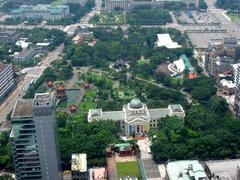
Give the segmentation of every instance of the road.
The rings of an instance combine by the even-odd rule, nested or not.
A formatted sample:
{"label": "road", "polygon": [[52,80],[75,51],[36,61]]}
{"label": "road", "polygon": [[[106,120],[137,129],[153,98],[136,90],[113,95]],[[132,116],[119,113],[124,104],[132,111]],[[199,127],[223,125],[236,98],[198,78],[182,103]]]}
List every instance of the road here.
{"label": "road", "polygon": [[7,114],[13,109],[16,102],[18,98],[22,98],[24,95],[27,87],[31,81],[36,81],[42,74],[45,69],[50,66],[50,63],[58,58],[62,51],[63,51],[64,46],[63,44],[61,45],[53,51],[48,54],[42,61],[42,65],[40,66],[36,66],[32,68],[27,68],[22,70],[23,73],[27,73],[26,74],[23,80],[18,83],[16,87],[13,91],[1,105],[0,108],[0,124],[4,124]]}

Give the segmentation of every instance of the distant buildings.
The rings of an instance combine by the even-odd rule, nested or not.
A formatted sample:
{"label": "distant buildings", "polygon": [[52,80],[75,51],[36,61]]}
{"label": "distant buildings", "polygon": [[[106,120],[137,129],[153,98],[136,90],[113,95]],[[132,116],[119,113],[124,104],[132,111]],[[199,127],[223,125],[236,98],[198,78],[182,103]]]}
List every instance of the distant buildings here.
{"label": "distant buildings", "polygon": [[157,126],[158,119],[168,116],[178,116],[182,118],[185,117],[185,112],[180,104],[170,105],[166,108],[150,109],[148,109],[146,104],[142,103],[139,99],[135,98],[131,101],[131,102],[123,106],[123,107],[122,111],[115,111],[103,112],[102,109],[90,109],[88,113],[88,122],[91,122],[95,120],[109,120],[120,121],[122,131],[127,134],[129,135],[133,133],[139,134],[142,133],[146,132],[147,133],[150,129],[158,127]]}
{"label": "distant buildings", "polygon": [[56,6],[48,5],[38,5],[34,6],[28,5],[23,5],[16,9],[12,10],[11,13],[12,18],[20,18],[27,19],[31,18],[36,19],[38,18],[46,20],[57,20],[61,19],[70,15],[70,11],[69,6],[63,5]]}
{"label": "distant buildings", "polygon": [[13,73],[12,66],[7,64],[0,64],[0,102],[12,88],[14,85]]}
{"label": "distant buildings", "polygon": [[179,160],[181,161],[176,161],[168,162],[166,166],[167,175],[166,179],[169,180],[201,180],[208,179],[208,178],[203,167],[199,162],[198,160]]}
{"label": "distant buildings", "polygon": [[172,49],[179,48],[182,46],[180,45],[176,42],[173,42],[169,34],[157,34],[157,41],[156,43],[157,47],[163,47],[163,46],[169,49]]}
{"label": "distant buildings", "polygon": [[67,5],[70,4],[78,4],[82,6],[80,7],[83,7],[87,1],[88,0],[64,0],[63,3]]}
{"label": "distant buildings", "polygon": [[227,76],[231,75],[232,68],[231,66],[236,60],[240,59],[240,43],[234,38],[226,38],[223,40],[213,40],[209,42],[209,47],[205,57],[205,68],[209,75],[215,77],[216,79],[221,78],[227,77]]}
{"label": "distant buildings", "polygon": [[187,5],[188,6],[192,5],[196,7],[196,9],[199,5],[199,0],[142,0],[144,1],[140,0],[105,0],[105,7],[107,11],[110,11],[118,9],[122,10],[126,10],[137,7],[145,6],[149,6],[154,8],[159,7],[165,7],[163,6],[169,3],[182,3]]}
{"label": "distant buildings", "polygon": [[72,154],[71,168],[72,176],[72,180],[88,180],[89,175],[88,177],[87,159],[87,154],[83,153],[84,154]]}
{"label": "distant buildings", "polygon": [[35,54],[35,50],[33,49],[28,49],[30,50],[19,51],[21,52],[16,52],[14,53],[14,57],[13,62],[16,63],[21,63],[30,61],[34,58]]}
{"label": "distant buildings", "polygon": [[20,99],[17,101],[12,114],[11,120],[12,124],[12,128],[10,136],[12,142],[13,154],[13,158],[16,175],[17,179],[31,179],[58,180],[62,179],[61,177],[60,164],[57,147],[57,142],[55,111],[55,101],[53,95],[48,93],[44,93],[40,94],[36,94],[34,99]]}

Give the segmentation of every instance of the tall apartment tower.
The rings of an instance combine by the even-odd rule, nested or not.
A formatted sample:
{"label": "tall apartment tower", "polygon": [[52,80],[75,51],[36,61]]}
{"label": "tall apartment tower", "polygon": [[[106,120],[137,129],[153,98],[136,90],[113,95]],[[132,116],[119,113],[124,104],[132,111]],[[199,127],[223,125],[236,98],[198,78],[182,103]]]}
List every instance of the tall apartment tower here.
{"label": "tall apartment tower", "polygon": [[240,117],[240,65],[238,65],[235,76],[236,76],[235,81],[235,90],[234,95],[235,93],[234,106],[234,112],[237,117]]}
{"label": "tall apartment tower", "polygon": [[12,130],[10,136],[12,142],[13,154],[14,165],[16,174],[18,180],[32,179],[49,180],[58,180],[62,179],[60,165],[59,156],[57,146],[56,122],[55,115],[55,102],[53,94],[45,93],[36,94],[34,99],[22,99],[18,100],[14,108],[12,115]]}

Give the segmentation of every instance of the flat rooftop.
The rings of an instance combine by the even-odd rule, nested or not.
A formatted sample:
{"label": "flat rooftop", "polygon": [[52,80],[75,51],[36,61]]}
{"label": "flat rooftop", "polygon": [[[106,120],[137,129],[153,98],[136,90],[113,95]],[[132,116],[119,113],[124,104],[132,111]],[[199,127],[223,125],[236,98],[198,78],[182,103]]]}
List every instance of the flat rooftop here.
{"label": "flat rooftop", "polygon": [[32,99],[21,99],[17,100],[17,101],[13,111],[12,117],[27,117],[32,116],[33,112],[32,107],[33,107],[32,103],[33,103]]}
{"label": "flat rooftop", "polygon": [[206,161],[206,165],[208,166],[212,174],[214,173],[215,176],[219,176],[221,178],[231,180],[237,180],[237,170],[239,165],[240,167],[240,159],[234,159],[232,160],[222,160],[210,161]]}
{"label": "flat rooftop", "polygon": [[35,96],[33,104],[36,105],[50,105],[52,103],[53,95],[54,94],[48,93],[37,93],[39,94],[35,94]]}

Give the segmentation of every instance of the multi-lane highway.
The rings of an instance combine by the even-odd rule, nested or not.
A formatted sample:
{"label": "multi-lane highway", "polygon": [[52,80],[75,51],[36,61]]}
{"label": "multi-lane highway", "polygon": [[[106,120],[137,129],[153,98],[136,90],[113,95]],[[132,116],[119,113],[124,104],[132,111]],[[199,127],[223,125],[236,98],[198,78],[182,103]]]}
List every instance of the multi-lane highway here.
{"label": "multi-lane highway", "polygon": [[27,68],[22,70],[23,73],[26,73],[25,77],[17,84],[15,89],[13,91],[1,105],[0,108],[0,124],[4,124],[7,114],[13,109],[17,99],[23,97],[30,83],[36,81],[42,74],[45,69],[50,66],[50,63],[55,60],[59,58],[59,56],[62,52],[64,47],[64,45],[61,45],[53,51],[48,54],[42,61],[42,65],[40,66],[36,66],[32,68]]}

